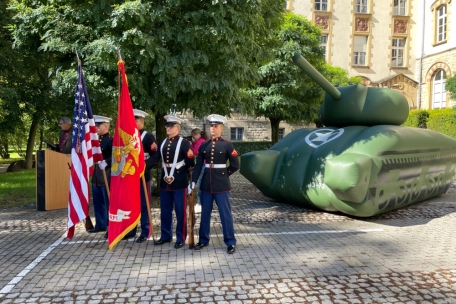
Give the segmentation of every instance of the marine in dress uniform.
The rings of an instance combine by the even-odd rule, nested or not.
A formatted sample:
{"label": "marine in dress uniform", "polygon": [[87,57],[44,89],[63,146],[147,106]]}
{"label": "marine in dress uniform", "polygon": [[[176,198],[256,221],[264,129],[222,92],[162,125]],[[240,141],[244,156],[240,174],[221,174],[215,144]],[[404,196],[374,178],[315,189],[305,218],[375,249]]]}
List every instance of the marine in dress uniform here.
{"label": "marine in dress uniform", "polygon": [[88,230],[89,233],[94,233],[108,230],[107,229],[108,223],[109,199],[102,170],[105,170],[108,182],[110,182],[112,149],[113,139],[109,134],[109,130],[111,118],[97,115],[93,115],[96,124],[100,142],[100,146],[103,157],[103,161],[94,166],[94,170],[92,180],[92,191],[94,211],[96,223],[94,229]]}
{"label": "marine in dress uniform", "polygon": [[177,249],[183,247],[187,234],[187,220],[186,216],[187,200],[188,172],[194,167],[194,156],[190,142],[179,135],[180,127],[183,120],[175,116],[166,115],[166,130],[168,137],[158,144],[158,153],[156,153],[146,161],[146,168],[149,169],[158,162],[161,157],[162,177],[160,181],[160,197],[161,219],[161,238],[153,243],[156,245],[161,245],[172,241],[173,235],[173,223],[172,212],[175,210],[177,220],[176,233],[176,242],[174,246]]}
{"label": "marine in dress uniform", "polygon": [[[144,118],[149,115],[145,112],[138,109],[133,109],[137,127],[139,131],[141,138],[144,151],[145,160],[152,156],[157,152],[158,148],[155,137],[150,133],[144,130]],[[141,243],[145,241],[150,237],[151,229],[151,224],[149,218],[149,212],[144,189],[142,181],[140,184],[141,202],[141,217],[140,221],[141,227],[141,232],[140,236],[136,239],[136,243]],[[144,174],[148,196],[150,202],[151,184],[151,172],[150,168],[146,168]],[[132,235],[136,235],[136,228],[131,231]]]}
{"label": "marine in dress uniform", "polygon": [[[234,227],[229,198],[231,189],[229,176],[239,169],[239,164],[238,155],[232,143],[220,137],[227,120],[224,116],[213,114],[208,116],[208,120],[210,125],[211,139],[201,144],[199,150],[195,168],[192,175],[192,182],[189,186],[189,192],[191,192],[198,180],[199,175],[204,165],[205,169],[201,182],[200,188],[201,194],[201,219],[199,233],[199,241],[194,247],[195,250],[200,250],[208,245],[210,238],[210,222],[214,199],[218,208],[221,220],[224,239],[229,254],[235,253],[236,247],[236,239],[234,235]],[[229,167],[226,166],[229,159]]]}

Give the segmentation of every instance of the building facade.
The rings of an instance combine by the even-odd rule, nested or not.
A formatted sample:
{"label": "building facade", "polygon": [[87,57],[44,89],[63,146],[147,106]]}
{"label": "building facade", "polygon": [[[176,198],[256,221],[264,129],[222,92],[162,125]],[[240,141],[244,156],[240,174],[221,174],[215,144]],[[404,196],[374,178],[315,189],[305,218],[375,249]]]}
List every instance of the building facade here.
{"label": "building facade", "polygon": [[422,35],[417,37],[420,48],[418,54],[417,74],[420,80],[420,84],[418,94],[420,108],[425,109],[452,107],[456,105],[456,101],[450,99],[448,92],[445,89],[446,80],[454,75],[454,71],[456,71],[456,24],[452,20],[456,12],[454,12],[454,1],[448,0],[420,0],[420,10],[419,25]]}
{"label": "building facade", "polygon": [[350,76],[360,76],[366,86],[391,88],[403,93],[409,103],[410,108],[418,108],[417,96],[418,82],[416,78],[417,49],[418,11],[417,0],[315,0],[287,0],[287,9],[308,18],[322,29],[322,45],[325,49],[327,63],[344,68],[348,71]]}

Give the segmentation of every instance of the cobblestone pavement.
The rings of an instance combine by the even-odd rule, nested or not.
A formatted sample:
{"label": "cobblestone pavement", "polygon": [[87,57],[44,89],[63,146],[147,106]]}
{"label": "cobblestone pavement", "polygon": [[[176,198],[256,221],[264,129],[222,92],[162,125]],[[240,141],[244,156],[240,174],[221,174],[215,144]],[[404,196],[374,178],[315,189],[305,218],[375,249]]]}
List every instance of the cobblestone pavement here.
{"label": "cobblestone pavement", "polygon": [[[213,213],[210,245],[202,250],[174,249],[172,243],[154,247],[152,239],[140,245],[132,241],[122,241],[111,251],[101,234],[87,234],[82,224],[77,225],[75,237],[70,241],[65,238],[67,210],[38,212],[34,206],[0,211],[0,303],[456,303],[456,188],[451,188],[445,195],[395,211],[368,219],[355,218],[336,213],[327,213],[279,203],[265,197],[237,172],[232,178],[233,191],[231,200],[238,243],[237,252],[232,255],[226,254],[218,212]],[[154,208],[153,213],[155,236],[159,238],[159,212]]]}

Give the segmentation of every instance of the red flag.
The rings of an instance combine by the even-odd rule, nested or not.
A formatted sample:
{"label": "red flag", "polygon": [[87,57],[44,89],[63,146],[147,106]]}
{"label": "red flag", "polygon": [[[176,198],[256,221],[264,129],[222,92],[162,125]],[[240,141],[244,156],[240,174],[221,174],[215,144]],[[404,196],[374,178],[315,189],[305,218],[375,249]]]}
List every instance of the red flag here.
{"label": "red flag", "polygon": [[73,125],[71,130],[72,134],[72,143],[71,158],[72,164],[71,168],[69,197],[68,206],[68,226],[67,237],[71,239],[74,235],[74,226],[88,216],[89,188],[89,178],[93,173],[93,164],[103,159],[101,152],[100,145],[89,99],[80,62],[78,68],[78,82],[76,87],[74,109]]}
{"label": "red flag", "polygon": [[108,242],[110,250],[129,232],[136,227],[140,217],[141,206],[140,199],[140,176],[143,174],[145,166],[144,159],[144,153],[140,135],[137,129],[129,92],[127,79],[124,68],[124,63],[121,59],[118,63],[119,71],[122,83],[116,125],[113,142],[113,151],[111,173],[111,197],[109,209]]}

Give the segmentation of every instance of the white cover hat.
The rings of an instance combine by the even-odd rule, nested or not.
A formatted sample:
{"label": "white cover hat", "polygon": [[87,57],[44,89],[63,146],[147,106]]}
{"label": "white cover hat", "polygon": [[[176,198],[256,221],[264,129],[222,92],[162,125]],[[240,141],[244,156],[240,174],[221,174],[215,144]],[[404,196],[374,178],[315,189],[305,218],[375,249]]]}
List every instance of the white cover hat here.
{"label": "white cover hat", "polygon": [[176,116],[168,115],[167,115],[163,117],[165,118],[163,119],[166,119],[167,125],[168,123],[173,124],[181,124],[184,120]]}
{"label": "white cover hat", "polygon": [[93,115],[93,116],[95,123],[104,123],[108,122],[109,123],[112,119],[108,117],[97,115]]}
{"label": "white cover hat", "polygon": [[148,116],[148,113],[145,112],[141,110],[137,109],[133,109],[134,116],[136,117],[140,117],[144,118]]}
{"label": "white cover hat", "polygon": [[212,114],[207,117],[209,124],[226,124],[228,120],[223,116],[216,114]]}

